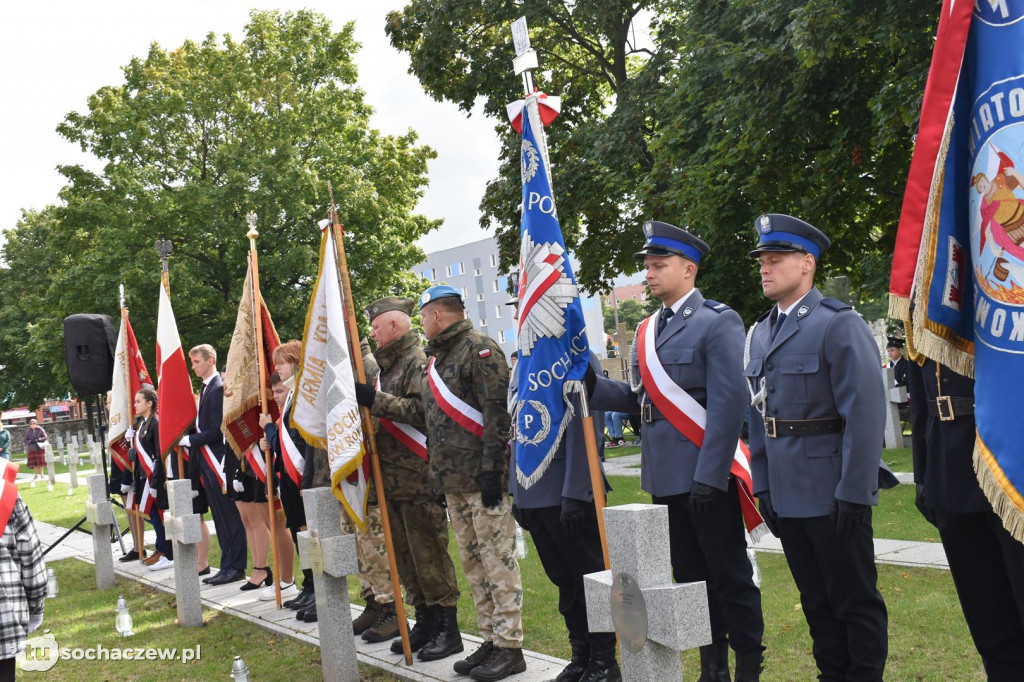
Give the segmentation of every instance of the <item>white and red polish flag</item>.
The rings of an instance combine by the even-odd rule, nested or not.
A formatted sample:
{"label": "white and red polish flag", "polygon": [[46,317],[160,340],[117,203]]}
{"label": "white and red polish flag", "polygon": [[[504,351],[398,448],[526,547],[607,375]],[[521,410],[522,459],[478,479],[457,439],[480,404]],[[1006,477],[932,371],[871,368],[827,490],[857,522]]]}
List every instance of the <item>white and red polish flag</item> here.
{"label": "white and red polish flag", "polygon": [[124,436],[128,428],[133,423],[134,409],[134,397],[143,384],[153,384],[143,359],[125,308],[122,315],[115,353],[115,361],[112,380],[111,398],[108,410],[108,420],[109,426],[108,445],[112,457],[122,470],[133,468],[127,456],[130,445]]}
{"label": "white and red polish flag", "polygon": [[189,429],[197,418],[197,408],[184,352],[182,347],[169,297],[164,286],[160,286],[157,332],[156,359],[158,371],[158,401],[160,416],[159,443],[161,458],[171,451],[180,439]]}

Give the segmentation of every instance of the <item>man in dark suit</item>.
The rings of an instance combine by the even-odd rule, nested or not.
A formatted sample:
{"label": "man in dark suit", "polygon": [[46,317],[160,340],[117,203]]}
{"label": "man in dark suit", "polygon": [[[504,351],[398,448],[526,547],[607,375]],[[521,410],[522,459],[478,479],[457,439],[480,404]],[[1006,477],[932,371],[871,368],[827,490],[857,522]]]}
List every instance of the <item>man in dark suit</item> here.
{"label": "man in dark suit", "polygon": [[[641,415],[641,487],[669,509],[670,553],[676,582],[707,581],[713,643],[700,648],[702,682],[730,680],[728,653],[730,645],[736,654],[736,681],[745,682],[759,679],[762,655],[763,619],[760,595],[746,551],[746,541],[736,479],[730,474],[748,399],[742,376],[744,328],[740,316],[724,304],[705,299],[694,284],[700,262],[709,255],[709,246],[694,235],[666,223],[651,221],[644,224],[645,245],[636,257],[643,259],[651,292],[664,304],[659,311],[640,324],[634,341],[635,355],[630,366],[630,384],[587,373],[588,393],[592,384],[592,407]],[[697,432],[691,427],[698,421],[702,424]]]}
{"label": "man in dark suit", "polygon": [[[903,356],[904,346],[904,339],[891,336],[887,338],[887,353],[889,360],[886,367],[894,369],[894,387],[908,387],[908,360]],[[909,402],[905,401],[898,404],[899,414],[902,421],[911,421]]]}
{"label": "man in dark suit", "polygon": [[808,622],[820,680],[881,681],[887,655],[887,610],[877,586],[870,508],[877,504],[881,479],[888,487],[897,483],[881,462],[885,416],[885,388],[879,371],[878,348],[866,323],[849,305],[824,296],[812,285],[818,261],[831,243],[823,233],[802,220],[781,214],[767,214],[754,222],[761,239],[750,256],[759,259],[763,293],[777,304],[756,323],[749,340],[749,360],[744,371],[755,395],[749,422],[751,462],[754,488],[767,524],[780,539]]}
{"label": "man in dark suit", "polygon": [[179,444],[189,448],[189,469],[198,467],[199,475],[214,521],[221,552],[220,572],[202,580],[205,584],[217,585],[224,584],[244,579],[247,560],[247,549],[243,525],[237,508],[226,492],[226,482],[232,479],[238,463],[225,444],[221,430],[223,406],[223,382],[216,368],[216,350],[207,343],[191,348],[189,355],[193,371],[203,382],[198,407],[198,415],[195,427],[190,434],[183,437]]}
{"label": "man in dark suit", "polygon": [[973,456],[976,437],[974,411],[974,381],[928,359],[923,365],[910,361],[908,374],[913,432],[913,456],[918,508],[928,521],[937,527],[966,621],[990,682],[1019,681],[1024,673],[1024,545],[1010,535],[984,495],[973,470]]}

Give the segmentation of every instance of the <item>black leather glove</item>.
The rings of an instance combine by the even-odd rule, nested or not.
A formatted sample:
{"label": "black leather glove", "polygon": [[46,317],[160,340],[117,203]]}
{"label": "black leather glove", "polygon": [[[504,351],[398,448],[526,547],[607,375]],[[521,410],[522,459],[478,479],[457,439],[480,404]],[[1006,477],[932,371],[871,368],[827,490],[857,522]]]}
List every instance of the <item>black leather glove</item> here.
{"label": "black leather glove", "polygon": [[563,532],[567,537],[574,537],[578,535],[583,531],[586,519],[588,503],[574,498],[563,497],[561,506],[560,521]]}
{"label": "black leather glove", "polygon": [[871,520],[871,506],[839,500],[833,502],[832,517],[835,524],[836,533],[839,538],[849,538],[858,526]]}
{"label": "black leather glove", "polygon": [[477,479],[481,489],[482,504],[488,509],[492,509],[500,504],[503,493],[501,483],[501,471],[491,471],[489,472],[482,472]]}
{"label": "black leather glove", "polygon": [[916,484],[916,488],[915,505],[924,518],[932,525],[937,527],[937,521],[934,508],[929,506],[924,490],[923,484]]}
{"label": "black leather glove", "polygon": [[588,400],[592,397],[596,387],[597,381],[597,375],[592,366],[588,363],[584,377],[584,385]]}
{"label": "black leather glove", "polygon": [[355,382],[355,386],[356,400],[359,405],[363,407],[372,408],[376,395],[376,391],[375,387],[365,383]]}
{"label": "black leather glove", "polygon": [[702,483],[695,482],[690,492],[689,505],[690,511],[694,513],[705,513],[709,511],[716,500],[727,492]]}
{"label": "black leather glove", "polygon": [[522,510],[518,506],[513,503],[511,507],[511,513],[514,519],[521,529],[528,531],[529,530],[528,526],[525,520],[525,517]]}
{"label": "black leather glove", "polygon": [[769,492],[763,492],[757,496],[759,503],[759,510],[764,521],[769,530],[775,537],[779,537],[777,522],[779,517],[777,513],[773,508]]}
{"label": "black leather glove", "polygon": [[437,494],[434,499],[435,502],[439,507],[447,509],[447,503],[446,498],[444,494]]}

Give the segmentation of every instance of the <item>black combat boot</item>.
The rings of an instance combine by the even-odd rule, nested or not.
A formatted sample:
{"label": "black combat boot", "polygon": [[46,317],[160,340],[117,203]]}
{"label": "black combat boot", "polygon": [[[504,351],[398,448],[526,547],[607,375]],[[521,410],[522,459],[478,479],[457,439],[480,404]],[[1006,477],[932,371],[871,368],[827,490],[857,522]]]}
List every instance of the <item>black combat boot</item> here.
{"label": "black combat boot", "polygon": [[358,636],[371,627],[376,621],[382,605],[378,604],[373,597],[369,597],[366,601],[366,606],[362,614],[352,621],[354,635]]}
{"label": "black combat boot", "polygon": [[756,649],[740,652],[736,652],[736,659],[735,682],[759,682],[759,676],[762,669],[762,665],[763,657],[761,649]]}
{"label": "black combat boot", "polygon": [[372,626],[363,632],[361,636],[364,641],[375,643],[386,641],[398,636],[400,633],[395,604],[393,603],[382,604],[377,618]]}
{"label": "black combat boot", "polygon": [[521,648],[502,648],[495,646],[486,661],[472,670],[469,677],[480,682],[493,682],[517,673],[523,673],[526,669],[526,665]]}
{"label": "black combat boot", "polygon": [[493,643],[488,641],[482,644],[476,651],[466,658],[456,662],[453,667],[454,671],[461,675],[469,675],[473,669],[486,661],[494,649]]}
{"label": "black combat boot", "polygon": [[621,682],[622,678],[620,669],[615,657],[615,639],[610,636],[599,642],[593,641],[596,636],[592,635],[590,643],[590,655],[587,667],[579,682]]}
{"label": "black combat boot", "polygon": [[[415,607],[415,617],[416,623],[409,632],[410,648],[412,652],[416,652],[433,638],[435,627],[435,613],[433,608],[422,605]],[[392,653],[400,654],[404,653],[400,639],[392,643],[391,648]]]}
{"label": "black combat boot", "polygon": [[555,678],[554,682],[579,682],[584,673],[587,668],[590,658],[590,646],[588,641],[584,640],[570,639],[570,643],[572,654],[570,662],[559,675]]}
{"label": "black combat boot", "polygon": [[698,682],[731,682],[728,659],[728,642],[716,642],[709,645],[700,647],[701,675]]}
{"label": "black combat boot", "polygon": [[433,638],[419,650],[418,657],[420,661],[429,661],[442,659],[453,654],[462,652],[464,648],[457,620],[457,606],[435,606],[435,628]]}

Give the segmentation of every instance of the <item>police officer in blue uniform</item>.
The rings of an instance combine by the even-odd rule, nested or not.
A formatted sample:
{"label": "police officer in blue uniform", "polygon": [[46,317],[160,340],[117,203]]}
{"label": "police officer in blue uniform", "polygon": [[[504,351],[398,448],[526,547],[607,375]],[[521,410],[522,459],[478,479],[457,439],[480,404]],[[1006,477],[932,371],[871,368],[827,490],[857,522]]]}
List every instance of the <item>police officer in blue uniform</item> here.
{"label": "police officer in blue uniform", "polygon": [[[621,674],[615,655],[616,640],[613,633],[590,633],[588,627],[583,575],[605,570],[601,540],[594,503],[581,407],[577,396],[573,396],[574,416],[568,426],[557,451],[540,479],[526,489],[517,480],[515,433],[512,441],[509,485],[513,500],[512,513],[520,527],[531,534],[546,575],[559,591],[558,608],[566,624],[572,653],[570,662],[553,682],[621,682]],[[603,412],[592,412],[595,441],[603,448],[602,432]],[[509,389],[509,411],[514,412],[517,400],[517,375],[513,369]],[[601,372],[599,359],[591,352],[590,365],[592,371]],[[514,319],[518,320],[518,297],[506,303],[515,306]]]}
{"label": "police officer in blue uniform", "polygon": [[878,348],[866,323],[849,305],[823,296],[813,283],[816,267],[831,241],[820,231],[796,217],[768,213],[754,222],[761,239],[750,256],[759,259],[763,293],[778,304],[758,320],[749,340],[749,360],[744,371],[755,394],[750,416],[750,444],[754,490],[769,528],[781,539],[785,555],[800,594],[821,680],[882,680],[887,653],[887,610],[877,586],[871,518],[872,506],[877,504],[881,478],[887,487],[897,483],[881,462],[886,399]]}
{"label": "police officer in blue uniform", "polygon": [[736,652],[736,681],[745,682],[759,678],[762,655],[763,618],[760,592],[753,581],[736,483],[730,472],[749,397],[742,378],[744,329],[739,315],[723,304],[705,299],[694,284],[699,264],[709,254],[708,244],[684,230],[664,222],[650,221],[644,224],[645,245],[636,255],[644,261],[648,286],[664,306],[648,324],[657,324],[655,351],[668,376],[706,410],[706,428],[700,448],[683,434],[657,409],[640,379],[639,361],[632,359],[630,383],[587,374],[588,393],[592,386],[592,407],[641,415],[641,487],[652,495],[652,502],[668,506],[672,566],[676,582],[707,581],[713,644],[701,648],[701,682],[729,681],[728,646]]}
{"label": "police officer in blue uniform", "polygon": [[913,454],[918,510],[938,529],[966,622],[990,682],[1007,682],[1024,678],[1024,545],[1009,534],[982,491],[972,466],[975,441],[974,380],[927,359],[921,364],[910,360],[907,373],[913,433]]}

